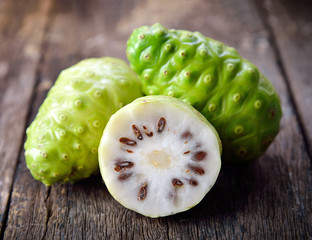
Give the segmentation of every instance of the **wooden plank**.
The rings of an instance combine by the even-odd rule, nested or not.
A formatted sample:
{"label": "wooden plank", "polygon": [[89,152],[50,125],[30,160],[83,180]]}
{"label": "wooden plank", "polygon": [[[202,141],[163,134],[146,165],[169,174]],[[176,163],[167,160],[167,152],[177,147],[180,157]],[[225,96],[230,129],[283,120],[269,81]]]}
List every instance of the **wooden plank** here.
{"label": "wooden plank", "polygon": [[[224,165],[217,184],[212,191],[198,207],[185,215],[189,217],[185,225],[177,223],[169,224],[169,236],[176,238],[182,236],[173,229],[190,228],[190,216],[198,216],[197,222],[198,230],[195,236],[230,239],[235,238],[258,239],[275,239],[304,238],[312,235],[309,223],[312,219],[311,208],[311,165],[299,127],[296,115],[289,100],[289,94],[279,67],[277,63],[274,46],[270,43],[270,33],[263,22],[255,5],[247,1],[211,1],[207,2],[197,1],[185,5],[181,3],[179,9],[173,7],[175,3],[171,2],[170,7],[164,3],[158,3],[147,2],[137,7],[124,21],[133,26],[148,24],[159,21],[170,27],[183,28],[200,31],[206,35],[220,40],[238,49],[241,54],[259,66],[260,70],[272,81],[281,97],[284,114],[282,121],[280,134],[265,156],[259,159],[252,164],[240,166]],[[178,15],[181,10],[184,15]]]}
{"label": "wooden plank", "polygon": [[28,107],[30,103],[36,78],[36,69],[41,56],[41,48],[46,24],[49,5],[48,1],[30,1],[25,5],[24,1],[8,1],[2,0],[0,7],[0,37],[1,41],[0,50],[0,128],[0,157],[1,161],[0,170],[0,222],[2,231],[7,209],[15,171],[18,160],[18,155],[21,147],[24,134],[25,124],[28,111]]}
{"label": "wooden plank", "polygon": [[209,37],[213,37],[237,48],[246,57],[253,61],[272,81],[281,96],[284,113],[281,132],[274,143],[263,157],[252,163],[239,165],[224,164],[216,185],[200,204],[189,211],[165,218],[149,219],[124,208],[111,197],[103,184],[100,175],[72,185],[56,185],[46,189],[41,183],[34,181],[25,166],[23,155],[21,155],[13,188],[5,238],[46,239],[158,239],[277,239],[303,239],[312,234],[309,225],[311,221],[311,166],[299,128],[297,119],[292,107],[284,80],[277,65],[274,50],[270,44],[268,30],[264,27],[256,7],[246,0],[222,1],[215,0],[207,2],[200,0],[190,1],[182,0],[164,1],[99,1],[95,0],[84,2],[58,0],[51,23],[42,66],[38,74],[41,80],[31,114],[33,118],[46,93],[44,86],[54,81],[60,70],[85,57],[108,55],[125,59],[125,43],[133,28],[138,26],[160,22],[169,27],[183,28],[200,31]]}
{"label": "wooden plank", "polygon": [[[146,234],[147,236],[164,238],[167,229],[157,223],[143,217],[122,207],[110,196],[99,176],[71,185],[56,185],[47,189],[43,185],[32,178],[26,168],[23,157],[17,171],[11,202],[10,212],[4,237],[16,239],[22,236],[27,239],[31,238],[64,239],[80,239],[84,238],[91,239],[115,238],[120,239],[137,239]],[[102,25],[107,21],[111,21],[112,11],[121,5],[116,1],[112,4],[95,1],[89,1],[87,5],[73,1],[55,1],[55,12],[52,18],[50,31],[47,35],[49,39],[44,57],[42,67],[39,71],[40,80],[33,105],[30,119],[33,119],[41,103],[46,95],[46,89],[40,87],[54,82],[61,69],[73,64],[83,58],[109,55],[126,59],[125,52],[125,37],[121,38],[117,31],[111,23]],[[128,3],[124,2],[122,6],[124,10],[118,14],[126,14]],[[130,224],[129,217],[135,219],[136,225]],[[148,225],[149,233],[144,230]],[[124,45],[122,50],[118,47]],[[114,19],[114,25],[118,19]],[[37,192],[36,196],[32,192]]]}
{"label": "wooden plank", "polygon": [[312,124],[311,126],[312,113],[311,109],[312,103],[312,82],[311,78],[312,74],[312,62],[311,58],[312,54],[312,6],[311,1],[306,0],[302,1],[293,1],[289,0],[285,1],[276,0],[272,1],[264,1],[263,3],[266,10],[269,23],[272,27],[272,31],[278,47],[278,51],[281,57],[281,63],[285,69],[285,72],[288,79],[297,111],[299,112],[304,132],[305,132],[311,158],[312,156]]}

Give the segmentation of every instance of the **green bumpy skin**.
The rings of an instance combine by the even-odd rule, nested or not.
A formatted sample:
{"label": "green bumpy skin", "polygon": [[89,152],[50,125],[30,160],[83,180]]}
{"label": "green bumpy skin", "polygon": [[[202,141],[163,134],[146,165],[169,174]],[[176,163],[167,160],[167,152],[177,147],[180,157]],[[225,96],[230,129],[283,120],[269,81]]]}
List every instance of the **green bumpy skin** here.
{"label": "green bumpy skin", "polygon": [[150,27],[144,26],[134,30],[128,41],[127,54],[131,67],[137,72],[141,79],[144,93],[148,95],[167,95],[181,99],[190,104],[200,111],[218,131],[223,145],[222,159],[229,161],[242,161],[255,159],[263,154],[278,133],[282,112],[279,98],[272,84],[251,62],[242,58],[234,48],[229,47],[218,41],[208,38],[197,32],[182,30],[167,29],[158,23]]}
{"label": "green bumpy skin", "polygon": [[54,85],[49,92],[47,97],[41,106],[36,117],[27,130],[27,139],[25,143],[25,155],[27,166],[30,170],[33,177],[48,186],[58,182],[63,183],[77,181],[88,177],[99,172],[98,159],[98,148],[104,128],[111,115],[123,106],[142,96],[141,87],[141,83],[136,73],[122,60],[113,58],[106,57],[102,58],[86,59],[71,67],[62,71]]}

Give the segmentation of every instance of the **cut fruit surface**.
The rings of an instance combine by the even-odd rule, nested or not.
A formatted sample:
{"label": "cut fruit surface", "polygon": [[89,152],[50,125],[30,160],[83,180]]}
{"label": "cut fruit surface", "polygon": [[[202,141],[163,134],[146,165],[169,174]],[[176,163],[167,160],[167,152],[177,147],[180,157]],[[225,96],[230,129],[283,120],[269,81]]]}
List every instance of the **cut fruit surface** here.
{"label": "cut fruit surface", "polygon": [[175,98],[163,96],[149,96],[137,99],[116,112],[110,119],[104,131],[99,148],[99,164],[103,179],[109,191],[116,200],[126,207],[147,216],[156,217],[170,215],[187,210],[199,203],[215,183],[221,167],[221,144],[217,132],[204,117],[191,106]]}

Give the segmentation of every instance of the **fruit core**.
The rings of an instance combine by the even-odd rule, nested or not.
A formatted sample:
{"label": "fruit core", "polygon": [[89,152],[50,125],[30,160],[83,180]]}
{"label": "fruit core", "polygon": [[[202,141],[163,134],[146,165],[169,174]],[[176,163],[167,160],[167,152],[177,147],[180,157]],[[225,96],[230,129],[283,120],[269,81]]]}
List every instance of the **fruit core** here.
{"label": "fruit core", "polygon": [[151,163],[154,167],[163,169],[170,168],[171,164],[171,160],[170,155],[165,151],[159,150],[155,150],[147,154],[147,158],[150,164]]}

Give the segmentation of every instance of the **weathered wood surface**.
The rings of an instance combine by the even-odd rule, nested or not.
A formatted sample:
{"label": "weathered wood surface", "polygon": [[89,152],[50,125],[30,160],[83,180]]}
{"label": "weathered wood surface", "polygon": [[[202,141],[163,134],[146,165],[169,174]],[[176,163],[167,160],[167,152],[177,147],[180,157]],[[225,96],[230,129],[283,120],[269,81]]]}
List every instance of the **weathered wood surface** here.
{"label": "weathered wood surface", "polygon": [[0,105],[0,156],[1,160],[0,173],[0,187],[1,191],[0,200],[0,211],[1,231],[3,227],[9,205],[9,199],[11,192],[12,184],[25,131],[26,119],[31,102],[37,76],[37,68],[41,57],[42,45],[46,23],[48,19],[47,14],[51,5],[48,1],[39,2],[30,1],[25,7],[23,1],[2,1],[0,7]]}
{"label": "weathered wood surface", "polygon": [[[298,39],[291,30],[284,31],[284,23],[311,26],[309,15],[288,10],[297,2],[281,1],[216,0],[209,1],[199,0],[120,1],[98,0],[83,1],[65,0],[31,0],[26,4],[21,0],[0,0],[0,7],[0,139],[0,202],[1,238],[8,239],[230,239],[312,239],[312,174],[308,148],[311,144],[312,132],[308,121],[311,117],[310,104],[312,100],[311,87],[311,32],[309,27],[294,29],[306,35]],[[164,218],[152,219],[144,217],[122,207],[109,194],[99,175],[75,184],[57,185],[48,188],[33,179],[26,167],[22,145],[25,129],[33,119],[48,90],[61,70],[86,57],[111,56],[126,59],[125,52],[127,39],[133,29],[141,25],[148,25],[159,22],[170,28],[182,28],[201,32],[205,35],[219,40],[238,49],[241,54],[256,64],[273,83],[280,95],[284,114],[282,121],[280,134],[264,156],[252,163],[236,165],[224,164],[217,182],[212,190],[199,205],[187,212]]]}
{"label": "weathered wood surface", "polygon": [[300,123],[305,133],[305,139],[308,145],[310,156],[312,156],[312,123],[311,125],[312,113],[311,107],[312,105],[312,84],[311,80],[312,74],[312,8],[311,1],[307,0],[297,1],[286,1],[286,5],[282,0],[275,0],[273,1],[263,1],[262,3],[268,17],[268,24],[269,24],[276,42],[276,50],[283,68],[283,73],[287,83],[289,85],[291,97],[293,98],[295,110],[298,111]]}

